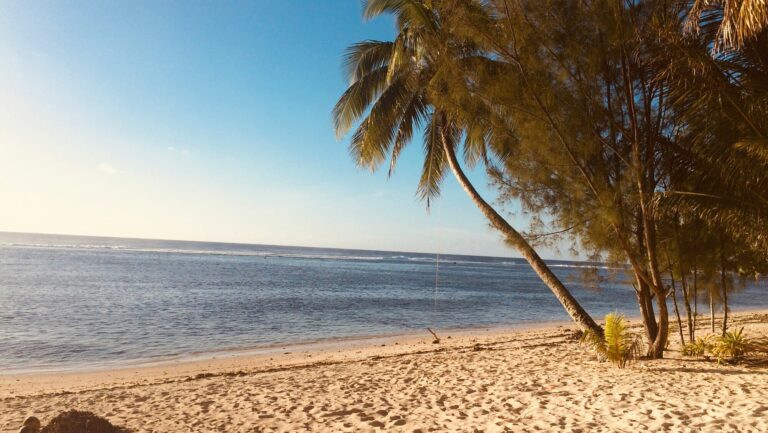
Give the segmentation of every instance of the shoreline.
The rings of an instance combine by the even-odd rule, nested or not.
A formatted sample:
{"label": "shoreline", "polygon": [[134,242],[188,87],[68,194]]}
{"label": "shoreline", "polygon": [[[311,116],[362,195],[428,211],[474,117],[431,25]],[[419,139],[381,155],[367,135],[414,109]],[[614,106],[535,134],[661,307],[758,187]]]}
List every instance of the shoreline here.
{"label": "shoreline", "polygon": [[[417,348],[421,351],[439,350],[443,348],[432,343],[433,337],[425,328],[422,332],[402,333],[373,336],[331,338],[320,341],[279,345],[268,347],[214,351],[191,356],[183,356],[160,360],[99,367],[78,367],[44,370],[0,372],[0,402],[4,396],[43,393],[71,392],[109,383],[133,383],[163,381],[184,376],[196,376],[202,374],[220,375],[247,370],[251,372],[276,368],[307,366],[327,362],[350,362],[359,359],[397,354],[401,355]],[[571,321],[552,321],[494,327],[456,328],[436,331],[442,343],[462,344],[469,340],[484,339],[499,337],[513,337],[530,333],[553,331],[574,332],[578,327]]]}
{"label": "shoreline", "polygon": [[[271,357],[294,353],[320,353],[328,351],[358,349],[392,343],[419,341],[433,338],[425,329],[379,334],[342,336],[300,341],[217,349],[189,353],[166,355],[150,358],[93,361],[79,365],[51,366],[8,369],[0,369],[0,385],[4,378],[15,378],[35,376],[99,373],[141,369],[150,369],[189,364],[196,365],[207,362],[236,361],[243,358],[254,358]],[[435,329],[441,339],[452,336],[485,336],[543,330],[559,327],[578,329],[577,325],[571,320],[549,320],[513,324]],[[734,308],[728,312],[735,315],[754,314],[768,314],[768,308]],[[642,318],[638,315],[624,316],[632,327]],[[670,314],[670,326],[676,326],[675,318]],[[708,317],[700,313],[704,321],[708,321]],[[596,318],[600,323],[603,318]],[[670,339],[675,337],[670,333]]]}
{"label": "shoreline", "polygon": [[[441,344],[433,344],[430,334],[373,341],[281,353],[229,356],[196,361],[89,372],[0,375],[0,432],[15,432],[26,415],[36,415],[45,423],[64,409],[89,410],[137,433],[156,431],[286,432],[301,431],[343,432],[406,431],[490,431],[576,431],[768,431],[768,368],[724,365],[696,359],[680,359],[674,336],[667,360],[640,361],[623,370],[599,361],[575,339],[575,324],[528,327],[524,330],[485,329],[440,334]],[[746,326],[749,336],[768,335],[768,310],[733,313],[733,327]],[[641,332],[639,323],[633,321],[634,332]],[[699,332],[707,335],[704,325]]]}
{"label": "shoreline", "polygon": [[[317,341],[277,344],[265,347],[236,348],[185,355],[165,357],[161,360],[119,361],[98,367],[92,365],[36,370],[0,371],[0,398],[10,393],[34,392],[53,389],[57,392],[91,386],[106,382],[166,380],[180,376],[206,374],[226,374],[233,371],[260,370],[282,367],[310,365],[320,362],[350,361],[354,358],[381,357],[381,352],[402,354],[415,348],[428,352],[444,348],[432,343],[433,337],[425,328],[422,333],[418,331],[367,336],[333,337]],[[512,325],[489,327],[455,328],[436,330],[442,344],[460,345],[472,341],[499,338],[518,338],[527,334],[546,333],[575,333],[579,328],[572,320],[523,323]],[[731,311],[731,320],[738,320],[748,316],[768,315],[768,308]],[[640,316],[625,316],[629,325],[636,333],[641,334]],[[707,332],[708,318],[702,315],[696,330]],[[672,332],[676,325],[671,317],[670,342],[676,341],[676,334]]]}
{"label": "shoreline", "polygon": [[[50,366],[26,368],[0,369],[0,378],[7,376],[19,376],[93,373],[128,369],[161,367],[165,366],[209,361],[219,359],[281,355],[287,352],[318,352],[341,349],[360,348],[399,341],[418,340],[431,337],[426,327],[424,329],[380,334],[330,337],[320,339],[226,348],[180,354],[164,355],[151,358],[94,361],[78,365]],[[577,327],[571,320],[554,320],[502,325],[434,329],[441,338],[457,335],[486,335],[545,329],[558,326],[567,327]],[[631,322],[636,318],[628,317]]]}

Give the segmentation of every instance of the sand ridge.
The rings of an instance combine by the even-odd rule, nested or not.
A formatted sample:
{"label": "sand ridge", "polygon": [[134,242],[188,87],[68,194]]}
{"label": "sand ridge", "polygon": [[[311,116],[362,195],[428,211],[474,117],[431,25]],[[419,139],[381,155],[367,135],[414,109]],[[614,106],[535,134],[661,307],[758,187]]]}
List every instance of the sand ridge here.
{"label": "sand ridge", "polygon": [[[16,431],[24,416],[34,413],[45,422],[60,411],[72,408],[90,410],[136,432],[169,431],[212,432],[266,432],[317,431],[326,432],[389,431],[417,432],[444,431],[520,432],[535,431],[631,432],[640,431],[768,431],[768,369],[745,366],[724,366],[705,361],[672,359],[639,363],[622,371],[599,361],[576,342],[572,327],[555,327],[542,330],[481,335],[453,335],[436,345],[428,338],[413,338],[365,347],[208,361],[196,364],[137,369],[134,373],[96,372],[73,376],[0,376],[0,431]],[[739,316],[749,333],[768,333],[768,326],[751,316]]]}

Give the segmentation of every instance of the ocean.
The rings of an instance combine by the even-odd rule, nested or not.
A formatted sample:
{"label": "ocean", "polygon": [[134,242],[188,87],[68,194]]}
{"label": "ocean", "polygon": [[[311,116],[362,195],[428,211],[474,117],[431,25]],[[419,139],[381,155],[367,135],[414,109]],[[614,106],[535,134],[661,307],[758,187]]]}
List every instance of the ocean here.
{"label": "ocean", "polygon": [[[335,339],[424,332],[428,326],[442,333],[455,329],[506,327],[570,320],[558,302],[523,259],[395,252],[220,243],[9,233],[0,233],[0,372],[42,371],[107,367],[189,357],[225,350],[248,350]],[[615,310],[634,317],[638,314],[634,293],[623,270],[595,263],[548,261],[555,272],[595,319]],[[767,306],[765,293],[750,285],[730,297],[733,310]]]}

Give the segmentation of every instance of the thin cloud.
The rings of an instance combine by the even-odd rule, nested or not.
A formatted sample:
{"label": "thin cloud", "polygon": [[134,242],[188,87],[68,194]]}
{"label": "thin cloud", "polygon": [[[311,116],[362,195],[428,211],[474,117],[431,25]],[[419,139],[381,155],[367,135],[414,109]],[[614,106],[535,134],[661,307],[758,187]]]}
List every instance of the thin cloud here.
{"label": "thin cloud", "polygon": [[190,151],[189,149],[183,148],[178,148],[174,146],[167,146],[166,149],[170,152],[175,154],[179,154],[183,156],[189,156],[191,152]]}
{"label": "thin cloud", "polygon": [[118,173],[118,170],[114,168],[114,167],[110,165],[105,163],[102,163],[98,165],[98,170],[103,173],[111,175],[114,175]]}

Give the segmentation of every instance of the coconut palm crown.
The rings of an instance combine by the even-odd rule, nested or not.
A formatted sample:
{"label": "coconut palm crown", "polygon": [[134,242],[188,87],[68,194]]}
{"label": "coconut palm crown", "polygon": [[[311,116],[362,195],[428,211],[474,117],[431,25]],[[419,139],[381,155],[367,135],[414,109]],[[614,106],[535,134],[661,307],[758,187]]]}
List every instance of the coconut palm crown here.
{"label": "coconut palm crown", "polygon": [[435,56],[439,55],[438,50],[425,49],[426,45],[439,43],[437,21],[433,11],[420,1],[368,0],[364,5],[364,15],[367,20],[384,13],[392,13],[397,17],[398,34],[394,41],[367,40],[353,45],[347,50],[344,60],[345,69],[350,85],[333,109],[333,118],[337,136],[344,136],[357,125],[350,141],[349,150],[357,165],[374,171],[389,158],[389,175],[393,173],[400,153],[411,141],[415,132],[424,129],[424,164],[418,187],[418,196],[428,202],[438,195],[446,167],[446,162],[440,135],[444,134],[454,147],[457,143],[458,132],[446,116],[431,105],[428,95],[430,81],[435,73]]}

